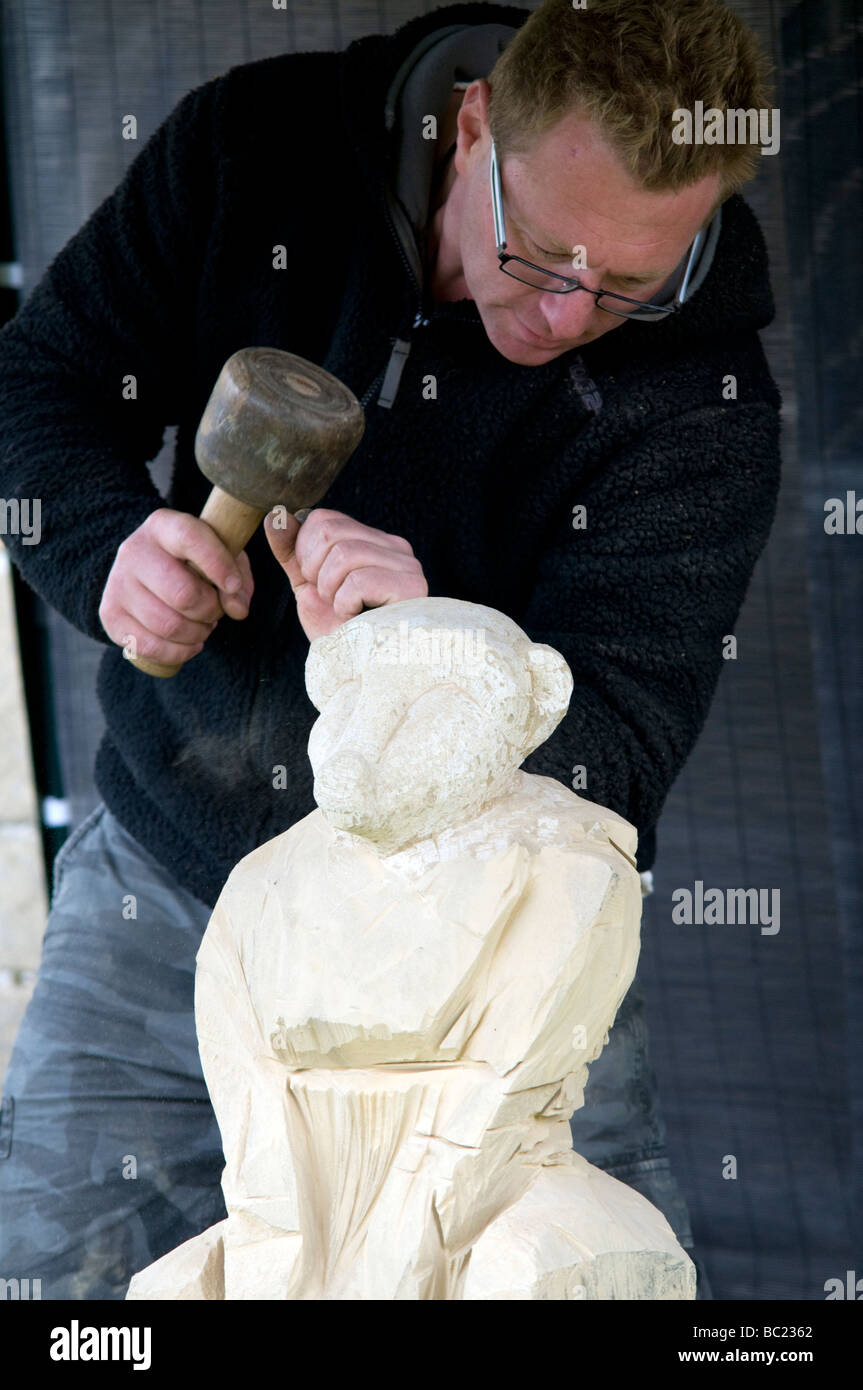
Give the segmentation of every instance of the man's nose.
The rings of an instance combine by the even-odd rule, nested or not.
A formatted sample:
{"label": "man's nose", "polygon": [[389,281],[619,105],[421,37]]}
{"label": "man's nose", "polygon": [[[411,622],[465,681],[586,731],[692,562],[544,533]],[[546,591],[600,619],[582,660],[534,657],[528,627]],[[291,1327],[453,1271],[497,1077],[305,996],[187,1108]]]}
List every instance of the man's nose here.
{"label": "man's nose", "polygon": [[559,339],[576,338],[594,324],[596,317],[603,312],[597,309],[594,296],[583,289],[578,289],[568,293],[540,292],[540,310],[548,328],[549,335]]}

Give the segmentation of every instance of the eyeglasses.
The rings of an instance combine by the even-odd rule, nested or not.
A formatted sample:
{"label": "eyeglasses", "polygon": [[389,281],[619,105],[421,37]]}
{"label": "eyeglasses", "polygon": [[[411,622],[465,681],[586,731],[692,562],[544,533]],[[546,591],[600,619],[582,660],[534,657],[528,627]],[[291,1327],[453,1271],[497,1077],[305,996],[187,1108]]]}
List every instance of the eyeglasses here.
{"label": "eyeglasses", "polygon": [[[706,233],[700,229],[692,243],[681,282],[671,304],[661,304],[634,299],[602,290],[590,290],[583,286],[573,277],[562,276],[515,255],[505,253],[506,241],[500,175],[495,144],[492,139],[490,171],[492,204],[499,268],[511,277],[535,288],[559,294],[565,294],[580,290],[593,295],[598,308],[620,317],[632,317],[644,311],[658,313],[663,316],[677,312],[685,300],[693,267]],[[513,262],[519,266],[519,271],[506,268]]]}

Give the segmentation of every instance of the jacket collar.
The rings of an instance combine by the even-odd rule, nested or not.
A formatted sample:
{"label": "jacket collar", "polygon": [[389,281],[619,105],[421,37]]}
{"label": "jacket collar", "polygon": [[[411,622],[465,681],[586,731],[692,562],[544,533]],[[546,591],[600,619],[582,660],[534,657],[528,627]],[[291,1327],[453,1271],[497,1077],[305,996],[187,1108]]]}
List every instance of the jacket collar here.
{"label": "jacket collar", "polygon": [[[441,119],[455,82],[487,75],[506,43],[529,17],[530,11],[508,6],[476,3],[445,6],[410,21],[390,36],[369,35],[352,43],[342,54],[342,117],[365,185],[380,214],[393,225],[408,267],[416,310],[420,308],[423,284],[423,245],[437,142],[422,138],[422,118],[429,113]],[[480,320],[472,300],[436,306],[435,316]]]}

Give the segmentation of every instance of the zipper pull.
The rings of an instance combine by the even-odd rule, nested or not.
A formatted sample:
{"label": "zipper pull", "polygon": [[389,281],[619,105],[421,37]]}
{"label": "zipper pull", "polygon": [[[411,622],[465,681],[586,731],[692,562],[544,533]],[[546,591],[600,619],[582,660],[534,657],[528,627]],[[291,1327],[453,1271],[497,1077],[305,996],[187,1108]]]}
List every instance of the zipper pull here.
{"label": "zipper pull", "polygon": [[[378,397],[378,405],[388,409],[393,406],[407,358],[411,352],[412,341],[395,338],[390,358],[385,368],[372,385],[361,401],[363,408],[376,387],[381,375],[383,375],[383,380]],[[428,326],[430,320],[419,310],[415,315],[412,325],[413,329]]]}
{"label": "zipper pull", "polygon": [[391,408],[395,400],[406,361],[410,353],[412,344],[410,340],[404,340],[395,338],[390,358],[387,364],[377,403],[384,408]]}

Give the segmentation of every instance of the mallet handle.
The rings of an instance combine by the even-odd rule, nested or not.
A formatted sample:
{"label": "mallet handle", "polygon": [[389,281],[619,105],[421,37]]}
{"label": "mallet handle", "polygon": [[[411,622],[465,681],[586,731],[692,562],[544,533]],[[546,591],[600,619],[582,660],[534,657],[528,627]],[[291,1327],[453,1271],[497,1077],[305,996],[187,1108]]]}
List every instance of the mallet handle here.
{"label": "mallet handle", "polygon": [[[212,490],[200,515],[201,519],[211,527],[235,557],[244,549],[266,514],[237,500],[216,485]],[[183,666],[164,664],[143,656],[128,658],[135,667],[146,674],[162,678],[172,678]],[[187,562],[189,568],[201,577],[205,578],[191,562]]]}

